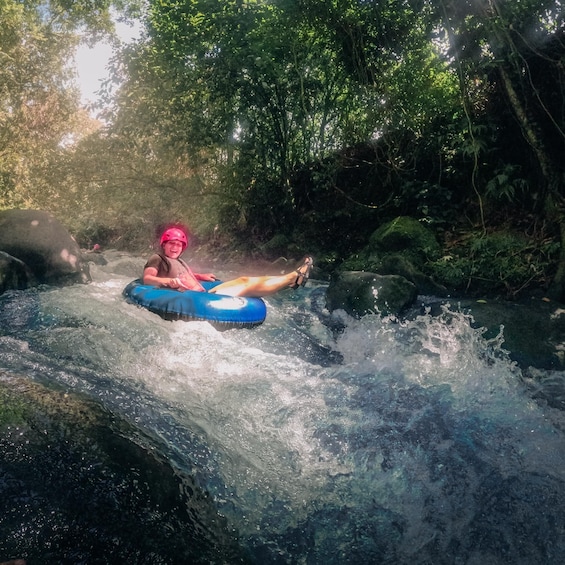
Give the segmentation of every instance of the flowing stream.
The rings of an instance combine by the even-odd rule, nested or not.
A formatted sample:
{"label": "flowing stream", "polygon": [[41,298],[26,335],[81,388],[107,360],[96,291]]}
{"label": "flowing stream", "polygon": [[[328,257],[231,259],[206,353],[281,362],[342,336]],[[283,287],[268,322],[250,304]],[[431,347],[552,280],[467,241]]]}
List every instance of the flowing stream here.
{"label": "flowing stream", "polygon": [[[33,563],[130,563],[455,564],[560,564],[565,562],[565,423],[562,411],[531,398],[520,371],[503,350],[503,334],[489,341],[453,306],[437,317],[423,313],[406,322],[369,315],[361,320],[346,319],[347,328],[334,334],[326,322],[322,299],[326,285],[312,281],[304,290],[284,292],[269,299],[267,321],[256,329],[217,331],[205,322],[169,322],[124,301],[120,291],[142,269],[140,260],[113,252],[106,266],[92,266],[93,284],[12,292],[0,296],[0,381],[6,392],[0,396],[0,492],[4,508],[0,521],[0,561],[19,557]],[[85,440],[80,452],[72,445],[85,421],[96,422],[97,438]],[[126,463],[123,477],[112,464],[104,471],[99,466],[109,452]],[[46,416],[24,406],[29,396],[41,400]],[[144,465],[129,460],[130,445],[149,457]],[[72,410],[75,423],[62,425]]]}

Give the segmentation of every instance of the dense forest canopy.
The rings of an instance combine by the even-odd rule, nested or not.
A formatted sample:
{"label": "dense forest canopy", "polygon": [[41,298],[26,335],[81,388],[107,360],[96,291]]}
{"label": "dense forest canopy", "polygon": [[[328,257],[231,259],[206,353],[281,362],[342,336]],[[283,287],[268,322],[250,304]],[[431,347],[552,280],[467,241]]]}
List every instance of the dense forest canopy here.
{"label": "dense forest canopy", "polygon": [[[310,248],[336,263],[362,248],[378,225],[399,215],[409,215],[433,227],[447,249],[473,233],[475,249],[485,249],[491,233],[501,229],[526,237],[522,250],[529,249],[537,283],[553,281],[554,296],[565,297],[565,207],[564,198],[565,102],[563,2],[544,0],[268,0],[161,0],[109,2],[104,0],[24,2],[0,0],[0,90],[0,207],[39,207],[53,211],[74,230],[85,246],[95,241],[129,247],[151,238],[154,227],[166,221],[188,221],[197,236],[245,243],[268,254]],[[111,8],[124,17],[141,17],[145,30],[139,40],[117,49],[112,64],[113,80],[106,85],[102,122],[95,123],[81,107],[66,64],[80,37],[95,38],[112,32]]]}

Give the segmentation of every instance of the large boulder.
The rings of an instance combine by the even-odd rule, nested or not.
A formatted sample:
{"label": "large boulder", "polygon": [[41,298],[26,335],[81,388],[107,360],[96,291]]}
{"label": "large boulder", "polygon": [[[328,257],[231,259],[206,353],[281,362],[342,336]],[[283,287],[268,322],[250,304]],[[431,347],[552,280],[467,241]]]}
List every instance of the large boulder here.
{"label": "large boulder", "polygon": [[[34,210],[8,210],[0,212],[0,250],[24,263],[38,283],[62,285],[77,283],[87,283],[91,281],[88,263],[83,257],[77,243],[67,230],[60,222],[47,212]],[[16,263],[12,263],[10,269],[15,268]],[[4,272],[4,277],[13,276]]]}
{"label": "large boulder", "polygon": [[198,479],[160,455],[165,450],[157,438],[138,441],[139,429],[102,407],[100,403],[69,390],[54,389],[34,382],[30,377],[0,370],[0,492],[4,501],[2,509],[0,551],[1,563],[15,565],[25,560],[7,558],[23,556],[29,565],[42,563],[157,564],[249,563],[226,518],[221,517],[214,499],[198,485]]}
{"label": "large boulder", "polygon": [[381,275],[400,275],[416,285],[419,294],[427,294],[446,295],[446,289],[436,283],[422,271],[428,261],[437,259],[441,254],[441,249],[432,230],[414,218],[400,216],[378,228],[371,236],[366,246],[361,250],[347,259],[341,267],[347,271],[367,271]]}
{"label": "large boulder", "polygon": [[418,264],[430,258],[437,258],[440,253],[440,247],[433,232],[427,227],[416,219],[404,216],[400,216],[389,222],[384,224],[373,233],[370,238],[368,247],[382,254],[401,253],[414,262]]}
{"label": "large boulder", "polygon": [[413,303],[417,296],[417,289],[415,285],[403,277],[395,275],[379,275],[374,273],[346,271],[338,274],[328,287],[326,295],[326,305],[330,312],[340,309],[344,310],[350,315],[358,318],[369,313],[379,313],[383,315],[396,315]]}

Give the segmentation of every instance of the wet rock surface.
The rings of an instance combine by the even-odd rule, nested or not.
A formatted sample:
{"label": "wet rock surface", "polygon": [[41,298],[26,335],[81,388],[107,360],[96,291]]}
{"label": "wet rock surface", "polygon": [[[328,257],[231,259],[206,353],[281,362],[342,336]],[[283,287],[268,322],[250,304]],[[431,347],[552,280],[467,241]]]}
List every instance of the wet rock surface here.
{"label": "wet rock surface", "polygon": [[92,400],[31,382],[27,379],[0,371],[0,495],[4,504],[0,518],[0,558],[8,556],[22,558],[28,563],[195,563],[243,563],[242,553],[207,493],[197,486],[193,477],[172,467],[160,453],[151,437],[143,437],[126,422],[109,413]]}

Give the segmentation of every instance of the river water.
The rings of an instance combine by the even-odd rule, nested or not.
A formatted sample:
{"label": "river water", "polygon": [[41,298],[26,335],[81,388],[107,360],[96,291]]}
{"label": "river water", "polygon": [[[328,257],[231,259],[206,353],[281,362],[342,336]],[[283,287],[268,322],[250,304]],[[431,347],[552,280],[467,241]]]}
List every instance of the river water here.
{"label": "river water", "polygon": [[[503,334],[490,340],[453,306],[436,317],[423,313],[406,322],[371,315],[359,320],[340,318],[348,325],[340,332],[330,330],[323,307],[324,284],[313,281],[303,290],[285,292],[268,299],[267,321],[256,329],[218,331],[205,322],[168,322],[123,300],[122,289],[142,269],[140,260],[113,252],[104,266],[92,265],[93,284],[10,292],[0,296],[0,383],[12,394],[51,398],[57,407],[18,424],[0,418],[0,492],[5,502],[0,524],[0,561],[20,557],[31,563],[78,563],[133,563],[454,564],[556,564],[565,562],[565,423],[562,411],[531,398],[519,369],[503,350]],[[98,469],[103,454],[101,433],[82,447],[80,474],[72,450],[76,417],[93,422],[92,410],[120,441],[135,446],[160,465],[158,473],[126,462],[138,474],[136,480]],[[168,508],[154,493],[163,490],[168,470],[182,492]],[[15,398],[6,393],[2,410],[9,412]],[[72,409],[75,424],[61,424]],[[115,456],[125,457],[124,443]]]}

